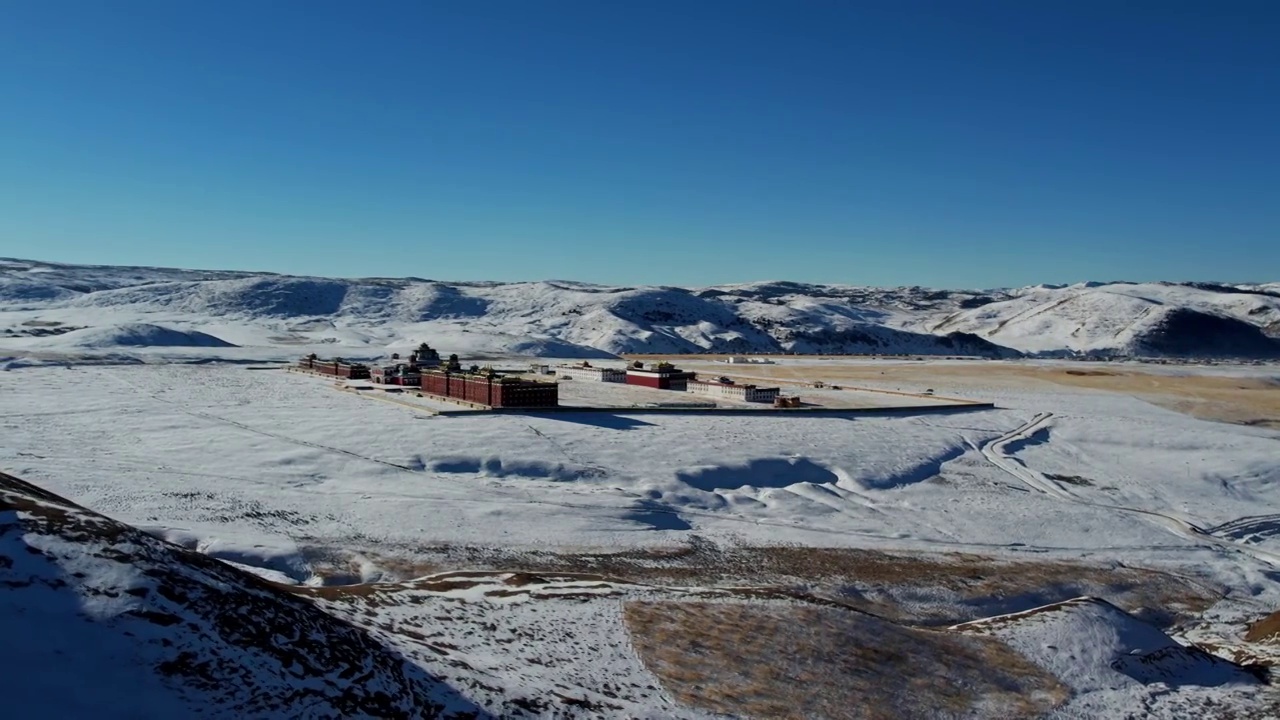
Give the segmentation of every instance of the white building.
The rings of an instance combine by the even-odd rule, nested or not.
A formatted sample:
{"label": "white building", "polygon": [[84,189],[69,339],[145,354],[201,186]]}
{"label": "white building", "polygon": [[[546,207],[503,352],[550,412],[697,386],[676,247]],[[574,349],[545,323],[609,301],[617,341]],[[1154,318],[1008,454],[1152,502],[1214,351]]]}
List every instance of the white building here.
{"label": "white building", "polygon": [[555,370],[558,377],[597,382],[626,383],[626,370],[619,368],[609,368],[592,366],[586,362],[581,364],[566,364],[556,366]]}
{"label": "white building", "polygon": [[397,363],[392,365],[375,365],[371,370],[371,380],[376,383],[406,386],[418,386],[422,383],[419,367],[402,363]]}
{"label": "white building", "polygon": [[775,364],[774,361],[761,357],[750,358],[738,356],[732,356],[723,361],[730,364]]}
{"label": "white building", "polygon": [[695,380],[690,380],[687,385],[687,391],[694,394],[750,402],[763,402],[772,403],[780,394],[780,388],[761,388],[754,385]]}

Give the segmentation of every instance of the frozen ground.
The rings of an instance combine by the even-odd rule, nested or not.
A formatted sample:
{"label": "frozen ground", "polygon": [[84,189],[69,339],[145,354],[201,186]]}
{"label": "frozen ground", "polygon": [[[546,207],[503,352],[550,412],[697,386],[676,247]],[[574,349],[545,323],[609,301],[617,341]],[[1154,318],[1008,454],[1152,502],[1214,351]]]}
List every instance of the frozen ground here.
{"label": "frozen ground", "polygon": [[[844,388],[815,388],[803,383],[781,382],[765,378],[743,376],[704,366],[709,363],[690,363],[690,369],[696,366],[700,377],[710,380],[724,375],[734,378],[739,384],[752,383],[762,387],[778,387],[783,395],[798,395],[806,406],[829,408],[883,408],[949,404],[947,400],[916,394],[909,395]],[[654,403],[713,403],[718,406],[740,408],[769,408],[771,403],[761,403],[648,388],[620,383],[605,383],[573,379],[560,381],[560,404],[570,406],[609,407],[623,408]],[[547,381],[554,378],[539,378]]]}
{"label": "frozen ground", "polygon": [[[864,418],[716,417],[604,414],[431,418],[402,406],[357,398],[318,378],[224,364],[31,368],[0,374],[0,392],[5,397],[3,462],[19,475],[49,483],[51,489],[130,523],[165,528],[210,548],[239,548],[248,537],[288,555],[299,544],[371,545],[387,551],[424,543],[619,545],[670,543],[685,531],[746,541],[946,549],[1004,548],[1082,554],[1103,550],[1135,557],[1193,553],[1204,546],[1151,521],[1117,513],[1103,504],[1166,512],[1204,529],[1237,522],[1277,503],[1276,433],[1204,423],[1120,397],[1071,394],[998,398],[1006,409],[949,416]],[[1030,487],[991,462],[978,450],[1049,408],[1054,416],[1008,452],[1051,473],[1080,475],[1071,492],[1098,504],[1074,504]],[[1245,543],[1270,548],[1272,539],[1254,535]]]}
{"label": "frozen ground", "polygon": [[[1198,715],[1214,705],[1223,694],[1247,697],[1257,693],[1258,677],[1197,649],[1184,647],[1152,626],[1133,617],[1109,603],[1093,598],[1079,598],[1010,615],[980,620],[951,628],[967,633],[999,637],[1031,661],[1068,682],[1078,699],[1054,714],[1060,717],[1106,716],[1118,707],[1140,708],[1144,714]],[[1151,696],[1149,686],[1158,683],[1177,691]]]}
{"label": "frozen ground", "polygon": [[[793,540],[830,545],[887,545],[897,547],[1031,547],[1085,553],[1097,547],[1156,554],[1201,546],[1152,521],[1119,514],[1105,504],[1166,513],[1204,529],[1215,528],[1247,545],[1280,550],[1272,534],[1249,522],[1280,502],[1280,469],[1276,462],[1278,432],[1202,422],[1118,395],[1072,392],[1026,394],[992,391],[1002,410],[927,417],[826,418],[581,415],[429,418],[397,404],[368,402],[315,377],[225,365],[32,367],[0,374],[4,437],[0,461],[22,476],[47,479],[53,490],[132,523],[170,526],[208,542],[232,542],[246,532],[281,544],[361,541],[392,546],[432,542],[490,542],[595,545],[663,543],[688,530],[758,542]],[[978,450],[1046,411],[1053,415],[1002,450],[1093,505],[1073,503],[1029,487]]]}
{"label": "frozen ground", "polygon": [[[1280,431],[1201,421],[1122,394],[1067,387],[1031,390],[993,375],[986,385],[948,386],[946,394],[997,402],[999,409],[947,415],[834,418],[659,416],[626,413],[435,417],[400,404],[359,397],[317,377],[228,363],[116,365],[17,365],[0,376],[0,467],[89,507],[200,552],[247,567],[280,582],[305,584],[408,579],[430,549],[472,547],[549,552],[660,550],[704,541],[727,547],[782,545],[977,554],[997,558],[1155,568],[1188,578],[1222,595],[1200,623],[1180,627],[1174,637],[1197,637],[1231,652],[1243,622],[1271,612],[1280,601],[1275,575],[1280,559]],[[1188,690],[1151,680],[1117,689],[1066,680],[1078,710],[1138,711],[1154,692],[1218,697],[1191,678]],[[554,675],[521,669],[486,644],[468,662],[526,688]],[[643,672],[621,645],[614,655],[638,689],[621,706],[657,710],[671,698],[643,687]],[[592,621],[604,637],[619,622],[617,601],[601,601]],[[543,637],[558,637],[573,620],[568,610],[548,618]],[[1048,659],[1041,662],[1058,676],[1095,672],[1093,657],[1064,671]],[[1164,700],[1148,706],[1173,718],[1185,706]],[[356,568],[354,576],[335,576],[335,556]],[[1011,612],[1034,600],[1003,599]],[[595,661],[581,654],[557,662]],[[1273,371],[1233,369],[1237,376]]]}

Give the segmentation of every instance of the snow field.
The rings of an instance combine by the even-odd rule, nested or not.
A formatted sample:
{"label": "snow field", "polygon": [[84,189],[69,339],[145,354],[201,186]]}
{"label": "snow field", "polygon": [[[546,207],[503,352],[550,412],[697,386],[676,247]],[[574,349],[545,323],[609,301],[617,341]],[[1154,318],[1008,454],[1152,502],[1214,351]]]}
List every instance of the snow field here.
{"label": "snow field", "polygon": [[[392,553],[429,543],[619,546],[673,544],[689,531],[746,542],[1080,554],[1119,552],[1129,556],[1174,556],[1200,545],[1153,522],[1035,492],[988,461],[977,449],[1025,423],[1035,413],[1013,409],[944,416],[839,418],[582,415],[423,418],[412,409],[337,392],[324,379],[232,366],[168,366],[31,368],[0,374],[0,391],[6,397],[0,463],[119,519],[186,538],[183,544],[306,580],[305,548],[316,546],[369,547]],[[1214,508],[1214,515],[1193,520],[1222,522],[1256,513],[1258,502],[1275,502],[1276,485],[1266,471],[1275,440],[1261,434],[1192,420],[1134,401],[1099,402],[1097,395],[1066,394],[1043,399],[1048,406],[1076,408],[1078,415],[1054,414],[1054,426],[1102,434],[1075,454],[1117,445],[1124,453],[1107,452],[1107,471],[1070,492],[1155,511]],[[1178,442],[1232,448],[1199,464],[1151,450],[1146,431],[1181,438]],[[1160,487],[1145,478],[1160,467],[1176,469]],[[1012,455],[1040,459],[1024,442]],[[1240,484],[1220,482],[1235,467]]]}
{"label": "snow field", "polygon": [[[340,391],[327,379],[229,364],[27,367],[0,373],[0,467],[181,545],[285,583],[307,584],[401,579],[421,548],[452,545],[563,550],[681,546],[695,534],[729,545],[791,545],[973,553],[999,557],[1153,567],[1186,575],[1227,595],[1199,625],[1175,633],[1230,642],[1227,620],[1260,614],[1280,600],[1265,554],[1237,551],[1244,545],[1264,551],[1274,542],[1257,508],[1276,506],[1275,432],[1199,421],[1120,395],[1089,391],[1031,392],[993,384],[982,391],[1002,409],[920,417],[731,417],[589,414],[437,417]],[[419,665],[488,707],[543,697],[548,686],[567,685],[598,714],[698,717],[700,712],[677,706],[628,645],[620,608],[626,599],[664,599],[666,592],[584,579],[558,580],[531,588],[494,576],[374,605],[368,627]],[[1135,619],[1093,611],[1071,614],[1000,625],[1006,643],[1074,688],[1058,717],[1088,717],[1136,710],[1169,717],[1196,715],[1204,702],[1248,706],[1249,693],[1209,658],[1179,655],[1166,636]],[[901,607],[1023,608],[1029,597],[969,599],[926,587],[897,589],[884,596]],[[1201,538],[1133,510],[1160,513],[1215,533]],[[332,598],[325,611],[354,620],[363,607]],[[334,577],[330,567],[335,550],[346,552],[358,569]]]}
{"label": "snow field", "polygon": [[1018,613],[975,621],[950,628],[963,632],[998,637],[1027,658],[1070,685],[1075,697],[1053,713],[1053,717],[1083,717],[1114,713],[1123,708],[1142,707],[1153,714],[1194,713],[1196,705],[1208,700],[1210,704],[1229,701],[1245,702],[1257,696],[1259,678],[1195,648],[1184,647],[1158,629],[1135,618],[1107,602],[1093,598],[1080,598]]}
{"label": "snow field", "polygon": [[142,532],[77,507],[9,475],[0,475],[0,581],[7,590],[0,597],[0,628],[8,642],[0,646],[6,718],[91,717],[128,719],[202,716],[210,718],[376,716],[406,717],[412,712],[434,715],[431,708],[476,709],[457,693],[351,625],[324,613],[310,603],[265,585],[223,563],[173,548]]}
{"label": "snow field", "polygon": [[405,654],[411,660],[501,716],[511,716],[516,708],[541,705],[558,693],[585,709],[583,716],[640,716],[658,718],[702,718],[714,715],[676,704],[657,677],[644,666],[633,647],[621,613],[624,603],[635,599],[697,597],[699,593],[601,581],[594,578],[513,576],[506,573],[446,573],[399,586],[384,586],[374,596],[348,599],[338,593],[320,601],[326,611],[357,624],[368,625],[376,637]]}

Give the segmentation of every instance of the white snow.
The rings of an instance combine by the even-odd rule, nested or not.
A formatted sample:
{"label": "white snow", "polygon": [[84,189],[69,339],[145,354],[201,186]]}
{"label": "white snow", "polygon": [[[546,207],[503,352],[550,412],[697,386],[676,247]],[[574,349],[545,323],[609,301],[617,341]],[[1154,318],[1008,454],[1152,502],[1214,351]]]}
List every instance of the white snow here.
{"label": "white snow", "polygon": [[[341,601],[323,604],[327,611],[356,623],[367,622],[360,614],[376,611],[379,638],[440,678],[467,691],[483,706],[497,708],[514,698],[546,698],[556,691],[604,706],[584,713],[584,717],[601,716],[669,718],[701,718],[713,715],[677,706],[658,679],[641,663],[630,643],[621,613],[623,600],[673,598],[699,595],[698,591],[646,587],[580,578],[551,576],[526,586],[507,585],[510,574],[470,574],[464,578],[446,574],[386,588],[369,607]],[[436,583],[458,583],[464,587],[442,590],[429,589]]]}
{"label": "white snow", "polygon": [[[49,717],[154,718],[158,720],[186,715],[187,706],[173,690],[163,685],[151,669],[143,665],[135,644],[96,621],[121,613],[137,600],[131,596],[77,595],[59,589],[67,572],[82,572],[84,588],[122,588],[147,586],[148,581],[138,568],[119,563],[93,563],[68,543],[48,536],[22,536],[12,532],[0,534],[0,556],[10,561],[4,565],[5,574],[31,583],[29,587],[7,587],[0,595],[0,633],[4,638],[5,669],[0,674],[0,689],[6,707],[20,713],[26,708],[38,708]],[[93,692],[68,692],[63,674],[50,669],[74,665],[93,669],[93,677],[81,679]],[[52,554],[65,553],[66,566],[61,567],[27,549],[28,545]],[[0,520],[16,520],[16,513],[0,512]],[[7,651],[21,648],[21,659]]]}
{"label": "white snow", "polygon": [[[343,393],[321,378],[229,365],[145,365],[27,368],[0,374],[0,393],[5,399],[0,464],[77,501],[220,557],[308,579],[301,546],[366,546],[390,553],[420,543],[601,546],[671,543],[689,531],[743,541],[933,549],[1034,551],[1069,556],[1106,554],[1133,560],[1174,557],[1213,557],[1255,539],[1219,547],[1212,537],[1173,531],[1160,517],[1120,511],[1115,506],[1168,514],[1203,529],[1254,515],[1280,501],[1280,468],[1275,465],[1276,432],[1201,422],[1132,399],[1086,392],[999,394],[1001,409],[949,416],[840,418],[659,416],[610,413],[423,418],[411,408]],[[1050,442],[1012,447],[1006,438],[1001,455],[1044,471],[1070,470],[1094,484],[1069,490],[1076,503],[1029,486],[978,450],[1028,423],[1051,407]]]}
{"label": "white snow", "polygon": [[1205,697],[1205,689],[1225,686],[1224,691],[1246,697],[1256,692],[1259,679],[1197,649],[1184,647],[1159,630],[1104,601],[1092,598],[1080,598],[1066,602],[955,626],[953,630],[999,637],[1033,662],[1054,674],[1071,688],[1075,696],[1054,715],[1069,717],[1113,712],[1116,707],[1139,707],[1153,699],[1151,685],[1158,685],[1157,695],[1174,696],[1181,690],[1192,697]]}
{"label": "white snow", "polygon": [[[103,347],[101,338],[90,344],[40,333],[33,345],[31,322],[104,329],[143,322],[176,333],[201,333],[247,349],[224,357],[262,359],[287,357],[301,351],[374,357],[430,339],[433,344],[466,355],[529,355],[584,358],[623,353],[679,353],[709,351],[739,355],[781,351],[951,355],[1002,355],[1016,350],[1055,354],[1078,352],[1160,355],[1182,346],[1175,342],[1151,343],[1175,310],[1241,322],[1192,354],[1203,356],[1246,351],[1280,358],[1280,347],[1259,334],[1280,322],[1280,294],[1266,286],[1197,286],[1170,284],[1097,284],[989,292],[843,286],[772,282],[693,289],[666,287],[610,287],[568,282],[474,283],[380,279],[343,280],[261,274],[79,266],[11,260],[0,266],[0,348],[79,353]],[[1172,341],[1194,341],[1194,326],[1174,328]],[[170,347],[159,354],[191,357]],[[150,345],[191,345],[192,339]],[[981,337],[947,337],[958,330]]]}
{"label": "white snow", "polygon": [[214,336],[198,331],[185,331],[144,323],[126,323],[122,324],[79,329],[54,336],[36,337],[27,340],[26,347],[34,349],[83,350],[98,350],[123,348],[176,347],[220,348],[234,345]]}
{"label": "white snow", "polygon": [[[695,533],[719,543],[868,548],[1113,563],[1170,570],[1227,590],[1216,618],[1280,603],[1274,572],[1280,561],[1280,432],[1200,421],[1124,395],[1077,389],[1032,390],[1001,382],[996,361],[990,386],[936,387],[937,395],[996,402],[998,409],[930,416],[693,416],[618,412],[432,417],[430,401],[402,403],[381,390],[343,391],[325,379],[244,364],[304,354],[373,359],[423,342],[466,357],[596,357],[618,352],[711,349],[735,355],[798,348],[950,353],[939,337],[960,329],[1027,352],[1135,351],[1148,342],[1154,317],[1173,307],[1239,319],[1261,329],[1277,318],[1273,285],[1230,291],[1175,285],[1088,285],[983,293],[759,283],[715,288],[610,288],[563,282],[505,284],[323,279],[137,268],[88,268],[4,260],[0,265],[0,468],[177,544],[285,584],[320,585],[335,562],[350,561],[355,580],[397,579],[422,547],[471,546],[574,550],[680,545]],[[585,663],[593,678],[614,674],[640,687],[652,681],[620,636],[616,592],[642,596],[646,590],[580,587],[568,581],[538,590],[591,596],[554,609],[474,588],[423,602],[457,616],[455,654],[506,688],[540,688]],[[1175,715],[1179,698],[1216,691],[1213,663],[1168,653],[1138,666],[1130,658],[1176,648],[1169,636],[1097,603],[1079,603],[989,627],[1076,688],[1070,712],[1108,716],[1149,709]],[[508,632],[536,626],[545,647],[560,647],[556,668],[529,667],[471,634],[482,615]],[[1275,366],[1187,366],[1150,370],[1276,378]],[[621,712],[646,716],[676,715],[661,692],[637,693]],[[432,650],[387,636],[424,666],[451,673]],[[831,361],[785,357],[778,361],[820,379]],[[639,392],[571,381],[580,395]],[[727,368],[707,360],[689,368],[719,374]],[[387,610],[407,624],[421,611]],[[100,662],[121,664],[107,644]],[[159,692],[154,716],[170,716]]]}
{"label": "white snow", "polygon": [[[1188,310],[1213,316],[1229,318],[1260,327],[1280,321],[1280,294],[1212,291],[1176,284],[1147,283],[1143,284],[1090,284],[1059,288],[1028,288],[1010,299],[955,313],[927,326],[932,331],[958,331],[975,333],[994,342],[1028,352],[1051,353],[1064,351],[1126,355],[1160,355],[1145,346],[1146,339],[1175,310]],[[1202,337],[1203,356],[1213,356],[1216,350]]]}
{"label": "white snow", "polygon": [[0,481],[0,626],[6,641],[0,645],[0,688],[5,694],[5,717],[209,718],[365,716],[376,707],[378,715],[404,717],[436,705],[464,711],[475,708],[445,685],[347,623],[218,562],[188,555],[139,531],[75,507],[5,475]]}

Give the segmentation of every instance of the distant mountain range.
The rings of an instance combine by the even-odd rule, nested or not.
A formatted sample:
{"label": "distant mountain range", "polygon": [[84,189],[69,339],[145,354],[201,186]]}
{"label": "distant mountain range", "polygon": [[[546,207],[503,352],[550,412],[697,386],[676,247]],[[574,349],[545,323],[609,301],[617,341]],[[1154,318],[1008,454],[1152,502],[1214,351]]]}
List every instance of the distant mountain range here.
{"label": "distant mountain range", "polygon": [[637,353],[829,353],[1011,357],[1130,357],[1256,359],[1280,358],[1280,283],[1243,285],[1204,283],[1091,283],[992,290],[938,290],[915,287],[881,288],[772,281],[697,288],[658,286],[616,287],[564,281],[511,283],[434,281],[415,278],[337,279],[240,272],[70,265],[0,258],[0,350],[90,351],[146,345],[213,348],[223,345],[282,348],[324,345],[334,354],[358,357],[427,341],[446,352],[592,357]]}

